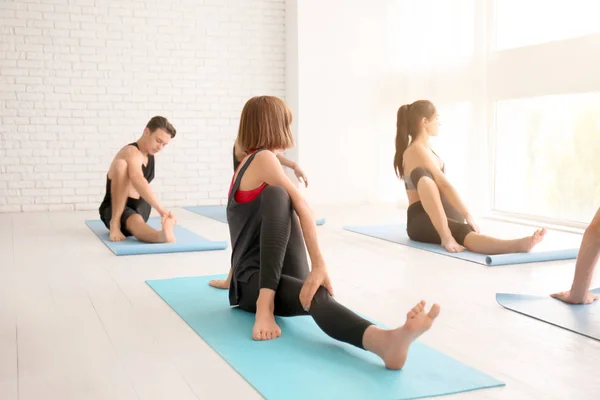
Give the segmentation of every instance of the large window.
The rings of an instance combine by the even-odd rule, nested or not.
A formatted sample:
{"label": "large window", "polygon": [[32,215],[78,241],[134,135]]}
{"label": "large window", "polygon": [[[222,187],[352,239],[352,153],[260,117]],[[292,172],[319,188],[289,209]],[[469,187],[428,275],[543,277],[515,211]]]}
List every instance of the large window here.
{"label": "large window", "polygon": [[573,38],[600,32],[600,23],[598,23],[598,16],[600,12],[600,0],[495,0],[495,11],[496,49],[500,50],[520,47]]}
{"label": "large window", "polygon": [[496,101],[496,112],[494,205],[497,210],[548,218],[581,222],[589,222],[600,205],[600,93],[583,93]]}
{"label": "large window", "polygon": [[528,219],[577,225],[589,222],[600,204],[600,58],[600,25],[597,21],[600,10],[600,0],[549,1],[545,0],[393,0],[386,15],[390,18],[388,40],[390,47],[387,58],[398,78],[389,93],[401,104],[420,99],[431,99],[438,107],[442,124],[439,136],[432,145],[446,162],[449,178],[472,208],[484,213],[494,210],[499,217],[521,215]]}
{"label": "large window", "polygon": [[[545,220],[556,220],[560,223],[589,223],[600,204],[600,93],[600,80],[596,79],[600,59],[596,56],[600,47],[600,24],[596,21],[600,11],[600,2],[596,0],[550,1],[534,0],[483,0],[494,4],[486,20],[493,21],[489,32],[494,34],[492,51],[487,54],[486,97],[490,106],[486,116],[491,129],[492,181],[493,185],[492,208],[501,213],[519,214],[529,218]],[[527,51],[502,51],[527,46]]]}

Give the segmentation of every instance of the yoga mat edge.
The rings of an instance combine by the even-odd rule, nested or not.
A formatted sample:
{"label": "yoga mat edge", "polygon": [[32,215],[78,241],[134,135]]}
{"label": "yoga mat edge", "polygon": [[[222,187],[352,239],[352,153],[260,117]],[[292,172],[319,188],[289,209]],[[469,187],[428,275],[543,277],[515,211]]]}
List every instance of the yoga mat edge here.
{"label": "yoga mat edge", "polygon": [[344,226],[343,229],[350,232],[410,247],[450,257],[485,265],[491,267],[498,266],[562,260],[575,259],[579,249],[575,248],[564,249],[549,251],[535,251],[527,253],[520,253],[493,255],[488,255],[470,252],[466,250],[458,253],[450,253],[444,250],[440,245],[428,243],[417,242],[409,239],[406,233],[406,224],[384,224],[382,225]]}
{"label": "yoga mat edge", "polygon": [[[596,304],[598,301],[590,304],[584,305],[579,304],[575,305],[565,303],[548,295],[528,295],[512,293],[496,293],[496,300],[499,305],[508,310],[577,334],[596,340],[600,340],[600,321],[588,321],[592,325],[585,326],[586,317],[590,316],[595,311],[600,308],[600,303]],[[600,288],[591,290],[592,293],[600,295]],[[568,308],[569,313],[565,313]]]}
{"label": "yoga mat edge", "polygon": [[[100,220],[86,220],[85,223],[95,236],[112,252],[117,256],[122,256],[175,253],[188,252],[225,250],[228,246],[228,241],[210,241],[195,233],[181,226],[176,225],[174,230],[177,241],[174,243],[157,243],[153,244],[140,242],[132,237],[120,242],[112,242],[108,240],[108,230]],[[148,220],[148,223],[156,229],[160,229],[160,218],[154,217]]]}

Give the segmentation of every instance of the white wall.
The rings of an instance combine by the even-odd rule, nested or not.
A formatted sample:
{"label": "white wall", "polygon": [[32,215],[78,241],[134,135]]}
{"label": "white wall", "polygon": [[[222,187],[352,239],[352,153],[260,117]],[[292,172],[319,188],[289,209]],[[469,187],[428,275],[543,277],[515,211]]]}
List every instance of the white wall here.
{"label": "white wall", "polygon": [[[285,157],[297,161],[298,159],[299,138],[298,119],[298,72],[298,14],[297,9],[299,0],[285,0],[285,30],[286,44],[285,55],[286,59],[285,66],[286,79],[285,98],[286,102],[292,110],[293,114],[291,130],[296,144],[292,149],[288,149],[284,154]],[[284,169],[292,181],[299,187],[299,184],[295,176],[294,172],[287,168]]]}
{"label": "white wall", "polygon": [[285,0],[92,0],[12,1],[0,1],[0,211],[13,211],[95,209],[103,197],[106,171],[113,155],[121,146],[136,139],[151,116],[162,115],[171,120],[178,132],[171,144],[157,156],[157,177],[153,186],[166,205],[214,204],[225,200],[232,171],[231,150],[243,104],[250,96],[268,94],[284,97],[285,93]]}
{"label": "white wall", "polygon": [[303,0],[295,2],[297,17],[296,37],[298,46],[297,81],[297,104],[294,111],[298,121],[298,160],[308,176],[310,184],[304,195],[312,202],[322,203],[381,201],[387,191],[381,188],[391,184],[399,187],[394,175],[392,164],[394,151],[395,115],[402,97],[398,92],[401,77],[392,75],[386,51],[387,41],[387,7],[390,1],[376,0],[329,0],[325,2],[316,0]]}

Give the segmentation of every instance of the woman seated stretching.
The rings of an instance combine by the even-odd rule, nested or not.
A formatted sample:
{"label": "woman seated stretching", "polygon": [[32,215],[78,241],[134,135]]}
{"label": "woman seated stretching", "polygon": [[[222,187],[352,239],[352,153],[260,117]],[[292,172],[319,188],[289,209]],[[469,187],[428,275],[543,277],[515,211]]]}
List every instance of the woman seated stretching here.
{"label": "woman seated stretching", "polygon": [[430,149],[428,143],[430,136],[438,136],[439,120],[435,106],[428,100],[419,100],[411,104],[401,106],[397,114],[396,151],[394,161],[394,167],[397,175],[404,180],[409,203],[407,214],[407,234],[412,240],[429,243],[440,244],[449,252],[459,252],[465,249],[482,254],[498,254],[528,252],[541,241],[546,233],[545,229],[535,231],[533,235],[513,240],[503,240],[479,234],[479,230],[467,208],[461,200],[457,192],[446,177],[444,165],[439,157]]}
{"label": "woman seated stretching", "polygon": [[[232,263],[227,279],[211,281],[209,285],[229,290],[229,303],[256,315],[252,335],[254,340],[269,340],[282,335],[274,316],[291,316],[310,315],[324,332],[331,337],[377,354],[389,369],[403,368],[411,343],[429,328],[441,310],[435,304],[427,314],[423,300],[408,312],[406,323],[401,327],[391,330],[381,329],[340,304],[332,297],[333,291],[326,266],[319,247],[314,215],[298,190],[285,173],[276,156],[278,151],[287,149],[294,145],[290,128],[292,113],[288,106],[279,98],[263,96],[250,99],[242,110],[237,142],[247,154],[234,174],[230,188],[227,210],[227,215],[232,245]],[[306,254],[307,249],[313,266],[310,270]]]}
{"label": "woman seated stretching", "polygon": [[551,296],[569,304],[589,304],[597,300],[599,296],[594,294],[589,291],[595,267],[600,257],[600,210],[599,208],[593,219],[585,231],[581,243],[577,258],[574,277],[570,291],[552,294]]}

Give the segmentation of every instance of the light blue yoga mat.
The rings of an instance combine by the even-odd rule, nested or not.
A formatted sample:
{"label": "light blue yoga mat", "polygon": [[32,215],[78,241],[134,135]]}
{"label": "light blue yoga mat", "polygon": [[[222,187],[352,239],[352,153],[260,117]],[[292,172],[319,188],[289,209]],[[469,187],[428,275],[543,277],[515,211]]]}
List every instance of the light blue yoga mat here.
{"label": "light blue yoga mat", "polygon": [[353,232],[424,250],[481,264],[489,266],[494,266],[559,260],[576,259],[579,249],[573,248],[550,250],[542,249],[540,245],[528,253],[516,253],[496,255],[487,255],[465,251],[457,253],[453,253],[447,252],[441,245],[417,242],[410,239],[407,234],[405,224],[392,224],[388,225],[366,226],[347,226],[343,229]]}
{"label": "light blue yoga mat", "polygon": [[[185,210],[219,221],[227,224],[226,210],[226,206],[216,205],[218,206],[192,206],[184,207]],[[315,221],[318,226],[325,224],[326,220],[324,217]]]}
{"label": "light blue yoga mat", "polygon": [[201,215],[205,217],[210,218],[227,224],[226,210],[226,206],[215,205],[217,206],[192,206],[184,207],[185,210]]}
{"label": "light blue yoga mat", "polygon": [[[155,244],[145,243],[139,241],[133,237],[127,237],[126,240],[119,242],[113,242],[109,241],[109,231],[101,220],[87,220],[86,224],[107,247],[117,256],[166,253],[220,250],[225,250],[228,246],[228,241],[210,241],[178,225],[175,226],[174,231],[176,238],[176,243],[159,243]],[[155,217],[148,219],[148,224],[155,229],[160,230],[161,228],[160,218]]]}
{"label": "light blue yoga mat", "polygon": [[146,281],[156,292],[197,334],[265,398],[270,400],[319,399],[405,399],[435,396],[505,385],[499,381],[427,346],[417,342],[412,347],[405,367],[400,371],[388,371],[377,356],[344,343],[338,342],[325,335],[309,316],[276,319],[282,331],[281,338],[269,341],[253,341],[251,335],[255,315],[229,306],[228,291],[209,287],[208,282],[212,279],[226,279],[225,274],[216,276],[190,277]]}
{"label": "light blue yoga mat", "polygon": [[[600,340],[600,301],[597,300],[593,303],[585,305],[570,305],[549,296],[537,296],[503,293],[496,293],[496,299],[499,304],[508,309],[588,337],[593,339]],[[595,294],[600,295],[600,287],[591,291]]]}

